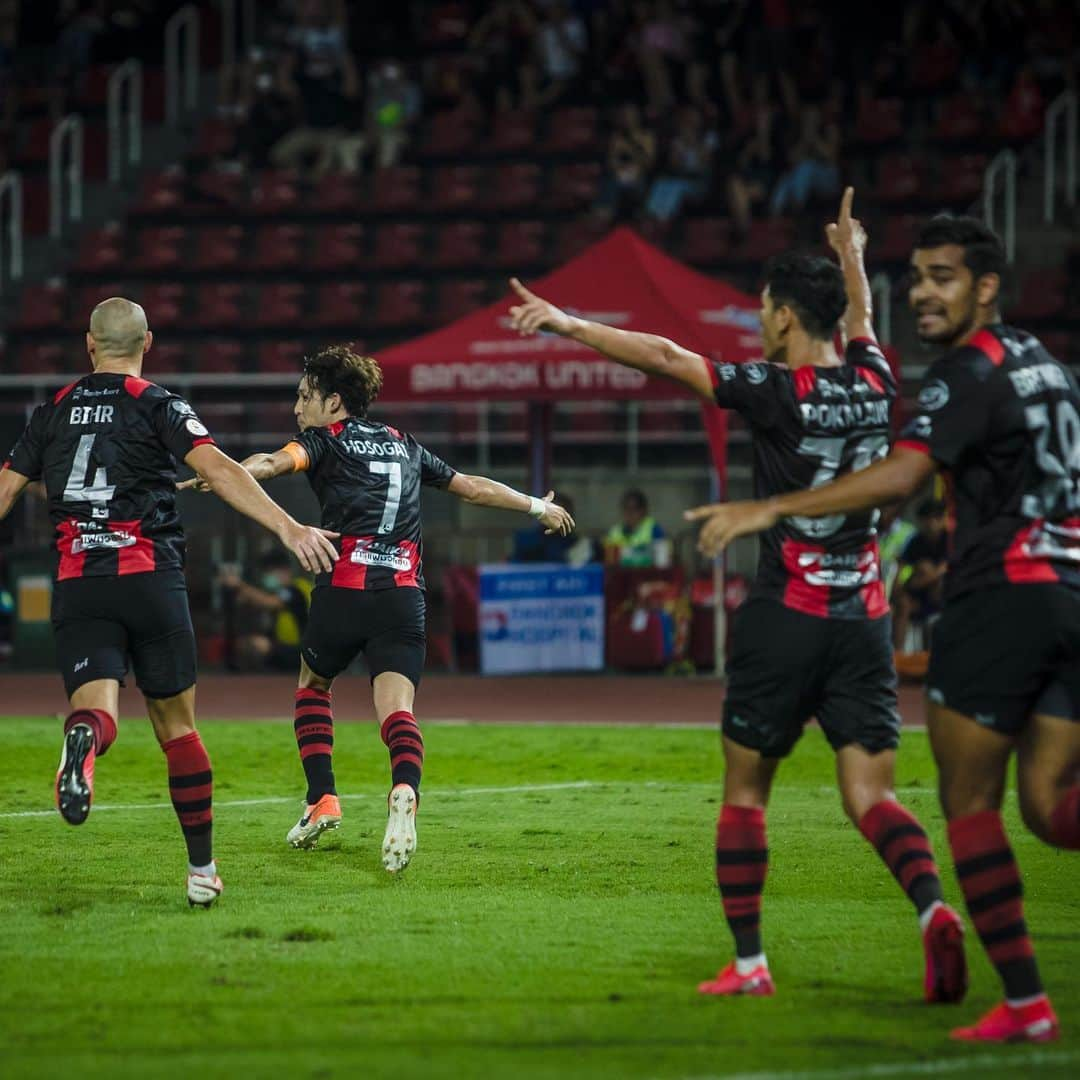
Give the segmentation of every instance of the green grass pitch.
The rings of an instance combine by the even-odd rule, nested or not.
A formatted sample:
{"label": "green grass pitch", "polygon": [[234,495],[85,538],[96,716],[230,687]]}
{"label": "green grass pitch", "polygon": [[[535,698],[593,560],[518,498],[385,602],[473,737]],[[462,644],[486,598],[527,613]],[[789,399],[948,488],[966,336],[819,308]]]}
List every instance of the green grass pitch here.
{"label": "green grass pitch", "polygon": [[[0,720],[0,1075],[15,1077],[408,1078],[804,1078],[1080,1076],[1080,859],[1042,847],[1022,830],[1010,798],[1007,820],[1026,879],[1029,924],[1066,1035],[1055,1046],[983,1049],[949,1043],[948,1028],[973,1019],[1000,996],[992,971],[969,932],[972,989],[961,1007],[928,1007],[921,1002],[921,950],[914,913],[870,848],[844,818],[832,785],[832,757],[819,733],[810,731],[781,774],[768,820],[772,855],[764,905],[764,937],[779,991],[774,999],[709,1000],[694,991],[731,953],[710,866],[721,766],[716,732],[668,728],[429,725],[418,853],[402,877],[387,876],[379,863],[388,765],[374,725],[338,725],[335,764],[346,820],[315,852],[294,852],[283,843],[304,791],[290,726],[283,723],[205,723],[216,779],[216,853],[227,890],[215,910],[189,910],[183,894],[185,855],[168,799],[164,763],[145,721],[125,721],[118,744],[97,766],[97,805],[86,825],[74,830],[49,811],[60,729],[56,720]],[[900,755],[900,795],[929,828],[940,858],[946,851],[925,735],[907,733]],[[947,896],[959,901],[953,874],[944,867]]]}

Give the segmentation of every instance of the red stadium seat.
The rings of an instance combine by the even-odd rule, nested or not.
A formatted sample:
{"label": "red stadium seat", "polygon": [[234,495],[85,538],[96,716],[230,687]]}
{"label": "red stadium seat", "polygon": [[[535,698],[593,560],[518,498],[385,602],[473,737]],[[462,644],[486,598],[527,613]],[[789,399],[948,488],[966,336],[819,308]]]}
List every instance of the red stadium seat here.
{"label": "red stadium seat", "polygon": [[500,166],[496,172],[490,203],[494,208],[505,211],[520,210],[527,210],[535,207],[541,193],[542,174],[539,166],[533,163],[514,163]]}
{"label": "red stadium seat", "polygon": [[80,239],[78,255],[75,264],[75,269],[81,273],[110,273],[120,267],[125,258],[125,234],[120,225],[114,223],[103,228],[90,230],[84,233]]}
{"label": "red stadium seat", "polygon": [[935,139],[943,143],[972,141],[982,133],[983,121],[977,102],[970,93],[961,93],[940,102],[936,108],[935,121],[932,134]]}
{"label": "red stadium seat", "polygon": [[41,164],[47,161],[49,157],[50,139],[55,124],[51,116],[43,116],[35,119],[28,125],[23,143],[16,155],[16,164]]}
{"label": "red stadium seat", "polygon": [[355,210],[360,200],[357,176],[346,173],[330,173],[317,180],[312,195],[312,206],[321,213],[340,213]]}
{"label": "red stadium seat", "polygon": [[242,306],[245,295],[245,287],[238,283],[207,283],[199,286],[193,318],[194,324],[201,328],[219,328],[232,331],[240,328],[243,320]]}
{"label": "red stadium seat", "polygon": [[554,264],[559,265],[575,257],[602,237],[608,230],[608,226],[591,218],[585,218],[575,221],[567,222],[557,227],[551,260]]}
{"label": "red stadium seat", "polygon": [[938,195],[944,202],[958,206],[968,204],[979,195],[982,190],[985,171],[988,163],[988,156],[981,154],[968,154],[960,156],[942,159],[940,164],[942,172]]}
{"label": "red stadium seat", "polygon": [[548,238],[546,225],[541,222],[527,221],[505,223],[499,227],[494,254],[491,260],[492,265],[510,270],[521,267],[532,266],[544,262]]}
{"label": "red stadium seat", "polygon": [[690,263],[701,264],[713,263],[723,258],[728,252],[731,241],[731,232],[729,220],[722,218],[698,218],[684,220],[682,232],[681,257]]}
{"label": "red stadium seat", "polygon": [[923,188],[923,164],[905,153],[884,155],[879,161],[877,174],[878,178],[874,196],[878,202],[888,205],[893,205],[917,200]]}
{"label": "red stadium seat", "polygon": [[194,194],[200,206],[209,210],[224,211],[234,214],[239,206],[246,210],[250,207],[251,199],[250,180],[239,173],[208,170],[199,175],[194,184]]}
{"label": "red stadium seat", "polygon": [[90,109],[103,107],[106,103],[108,82],[111,72],[110,65],[96,64],[89,67],[81,80],[82,84],[78,96],[78,103],[85,108]]}
{"label": "red stadium seat", "polygon": [[66,300],[66,290],[60,284],[46,284],[44,285],[28,285],[22,289],[14,320],[14,330],[24,330],[63,329]]}
{"label": "red stadium seat", "polygon": [[429,203],[431,209],[441,213],[466,211],[478,208],[482,197],[482,171],[474,166],[448,166],[436,170],[433,175],[432,192]]}
{"label": "red stadium seat", "polygon": [[259,372],[276,373],[296,372],[298,379],[306,349],[303,342],[292,340],[287,341],[265,341],[259,346],[258,361]]}
{"label": "red stadium seat", "polygon": [[1022,324],[1025,320],[1044,319],[1064,314],[1067,306],[1068,276],[1066,270],[1049,269],[1032,271],[1023,276],[1019,298],[1009,311],[1010,317]]}
{"label": "red stadium seat", "polygon": [[192,155],[198,158],[211,158],[228,157],[233,153],[236,143],[236,127],[229,121],[216,116],[202,121]]}
{"label": "red stadium seat", "polygon": [[419,152],[426,157],[444,157],[465,156],[477,140],[477,126],[474,114],[470,110],[460,109],[446,110],[436,113],[428,123],[420,141]]}
{"label": "red stadium seat", "polygon": [[155,379],[162,373],[183,373],[190,369],[191,346],[174,342],[160,344],[155,340],[151,353],[151,362]]}
{"label": "red stadium seat", "polygon": [[547,133],[542,146],[546,153],[564,153],[596,150],[598,146],[598,113],[594,107],[570,107],[556,110],[548,116]]}
{"label": "red stadium seat", "polygon": [[425,304],[425,285],[418,281],[404,281],[384,284],[379,291],[374,316],[374,323],[381,327],[417,327],[426,325],[432,320]]}
{"label": "red stadium seat", "polygon": [[196,234],[193,267],[199,270],[216,271],[231,271],[237,268],[240,264],[244,247],[245,235],[242,226],[208,226],[200,228]]}
{"label": "red stadium seat", "polygon": [[299,283],[288,282],[267,285],[262,288],[255,314],[255,325],[262,328],[276,328],[295,327],[302,324],[305,314],[305,287]]}
{"label": "red stadium seat", "polygon": [[245,368],[244,359],[245,350],[243,345],[236,341],[220,340],[209,340],[193,347],[190,351],[192,366],[195,370],[210,373],[226,373],[237,372]]}
{"label": "red stadium seat", "polygon": [[184,312],[185,288],[182,284],[171,283],[150,283],[137,290],[137,299],[146,312],[147,320],[151,330],[175,327],[183,321]]}
{"label": "red stadium seat", "polygon": [[520,153],[532,147],[536,139],[537,118],[535,113],[522,110],[509,110],[496,113],[490,138],[485,145],[485,149],[496,155],[504,155]]}
{"label": "red stadium seat", "polygon": [[80,355],[77,351],[55,343],[28,343],[20,345],[14,358],[15,370],[20,374],[30,374],[83,372],[86,360],[85,354]]}
{"label": "red stadium seat", "polygon": [[270,216],[296,210],[300,197],[298,175],[290,170],[270,170],[262,173],[250,197],[249,208],[252,213],[262,216]]}
{"label": "red stadium seat", "polygon": [[917,215],[893,215],[886,218],[882,232],[880,248],[875,241],[874,249],[882,260],[889,261],[907,261],[910,256],[914,237],[924,219]]}
{"label": "red stadium seat", "polygon": [[737,258],[759,260],[778,254],[790,248],[794,241],[794,231],[791,221],[784,219],[752,221],[750,227],[740,246],[733,253]]}
{"label": "red stadium seat", "polygon": [[253,256],[249,267],[256,271],[269,271],[289,269],[299,266],[303,258],[306,234],[302,227],[293,225],[263,225],[256,230]]}
{"label": "red stadium seat", "polygon": [[555,167],[549,186],[548,201],[552,208],[560,210],[579,210],[590,206],[595,200],[598,192],[601,168],[597,162],[573,164]]}
{"label": "red stadium seat", "polygon": [[367,307],[368,289],[366,284],[361,282],[336,282],[320,287],[312,320],[312,325],[318,328],[343,328],[354,329],[364,323]]}
{"label": "red stadium seat", "polygon": [[435,312],[435,323],[439,325],[447,324],[480,307],[485,303],[487,295],[487,286],[483,280],[472,279],[444,282],[439,286]]}
{"label": "red stadium seat", "polygon": [[434,266],[447,269],[459,269],[483,266],[486,260],[487,228],[482,223],[469,221],[445,225],[437,229],[432,260]]}
{"label": "red stadium seat", "polygon": [[413,211],[419,206],[421,198],[421,173],[418,168],[410,166],[400,166],[376,171],[373,179],[371,195],[373,208],[380,213],[403,213]]}
{"label": "red stadium seat", "polygon": [[887,99],[864,99],[859,103],[855,131],[857,139],[864,143],[878,144],[900,139],[904,133],[903,102],[899,97]]}
{"label": "red stadium seat", "polygon": [[187,234],[183,227],[175,226],[144,228],[139,235],[132,264],[136,269],[146,271],[171,270],[180,266],[186,260],[183,249]]}
{"label": "red stadium seat", "polygon": [[308,263],[312,270],[321,272],[345,270],[358,267],[363,259],[365,232],[363,225],[354,224],[334,225],[319,225],[315,231],[313,251]]}
{"label": "red stadium seat", "polygon": [[141,182],[139,195],[133,209],[134,213],[156,213],[177,207],[183,200],[183,176],[178,170],[173,169],[164,172],[150,173],[144,176]]}
{"label": "red stadium seat", "polygon": [[923,93],[938,90],[947,85],[955,76],[960,66],[960,55],[956,47],[948,41],[941,40],[922,44],[911,52],[909,76],[911,86]]}
{"label": "red stadium seat", "polygon": [[375,248],[371,264],[378,269],[396,269],[419,266],[422,260],[422,248],[425,231],[423,226],[415,224],[380,225],[376,232]]}

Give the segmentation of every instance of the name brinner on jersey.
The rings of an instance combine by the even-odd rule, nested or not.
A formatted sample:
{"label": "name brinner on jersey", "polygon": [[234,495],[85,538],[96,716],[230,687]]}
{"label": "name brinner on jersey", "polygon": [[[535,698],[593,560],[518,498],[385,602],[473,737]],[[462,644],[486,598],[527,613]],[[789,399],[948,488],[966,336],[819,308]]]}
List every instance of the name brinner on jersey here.
{"label": "name brinner on jersey", "polygon": [[350,556],[352,562],[359,565],[386,567],[398,571],[409,571],[413,566],[410,548],[403,545],[383,544],[373,540],[359,539]]}

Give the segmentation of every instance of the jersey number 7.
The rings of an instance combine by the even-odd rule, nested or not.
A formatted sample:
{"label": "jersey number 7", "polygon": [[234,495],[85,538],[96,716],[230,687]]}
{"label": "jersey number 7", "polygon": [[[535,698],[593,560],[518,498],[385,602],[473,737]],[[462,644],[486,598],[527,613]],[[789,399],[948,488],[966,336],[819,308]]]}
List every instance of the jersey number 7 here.
{"label": "jersey number 7", "polygon": [[373,474],[388,475],[388,485],[387,496],[379,529],[380,534],[392,533],[399,508],[402,488],[402,471],[400,462],[371,461],[368,466]]}

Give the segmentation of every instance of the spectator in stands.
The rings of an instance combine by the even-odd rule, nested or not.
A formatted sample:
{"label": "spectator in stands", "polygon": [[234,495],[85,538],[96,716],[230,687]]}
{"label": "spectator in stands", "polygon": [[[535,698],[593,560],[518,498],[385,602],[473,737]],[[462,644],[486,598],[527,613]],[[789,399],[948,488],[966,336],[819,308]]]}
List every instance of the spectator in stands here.
{"label": "spectator in stands", "polygon": [[259,585],[250,585],[234,572],[220,574],[219,583],[228,593],[238,607],[254,611],[263,625],[255,632],[240,635],[236,641],[237,661],[244,668],[293,672],[299,662],[299,646],[307,620],[313,586],[309,579],[295,574],[287,554],[279,550],[266,554],[259,564]]}
{"label": "spectator in stands", "polygon": [[728,176],[726,186],[727,203],[736,240],[745,236],[750,228],[753,208],[766,200],[775,180],[777,156],[774,137],[774,110],[767,100],[760,100],[754,106],[753,125],[749,131],[736,141],[734,153],[734,164]]}
{"label": "spectator in stands", "polygon": [[359,105],[359,74],[347,45],[344,24],[333,20],[326,0],[303,0],[296,26],[287,34],[287,48],[283,54],[279,76],[281,89],[289,99],[298,101],[302,117],[301,126],[281,139],[271,150],[271,159],[278,167],[297,167],[314,156],[313,178],[321,177],[338,163],[340,149],[349,129],[357,125],[362,115]]}
{"label": "spectator in stands", "polygon": [[639,106],[627,103],[620,108],[616,126],[609,139],[606,162],[607,169],[595,208],[596,216],[605,221],[632,215],[643,198],[656,158],[656,138],[653,132],[643,125]]}
{"label": "spectator in stands", "polygon": [[57,21],[59,29],[54,54],[55,73],[62,88],[69,93],[78,94],[94,54],[95,44],[104,34],[107,28],[106,5],[102,0],[76,0],[61,6]]}
{"label": "spectator in stands", "polygon": [[580,91],[588,42],[585,24],[580,16],[571,11],[565,0],[553,0],[546,15],[537,26],[535,41],[543,82],[535,104],[543,106],[571,97]]}
{"label": "spectator in stands", "polygon": [[660,0],[654,4],[639,2],[634,5],[637,24],[634,43],[645,89],[648,109],[651,116],[658,116],[676,103],[673,74],[685,70],[688,57],[688,17],[675,11],[669,0]]}
{"label": "spectator in stands", "polygon": [[421,112],[422,98],[419,86],[408,76],[401,62],[392,59],[385,61],[373,70],[369,78],[367,93],[367,131],[377,169],[395,166],[407,144]]}
{"label": "spectator in stands", "polygon": [[646,213],[655,220],[666,222],[675,217],[688,198],[695,199],[702,197],[708,189],[716,140],[715,132],[705,130],[704,119],[700,110],[692,106],[686,106],[679,111],[676,132],[667,149],[664,166],[650,187],[646,203]]}
{"label": "spectator in stands", "polygon": [[661,527],[649,513],[648,501],[643,492],[637,489],[629,489],[623,495],[620,502],[621,520],[608,531],[604,543],[606,561],[627,567],[652,567],[657,561],[659,542],[665,541],[666,535]]}
{"label": "spectator in stands", "polygon": [[237,127],[236,159],[247,169],[260,169],[268,166],[272,148],[294,127],[299,119],[298,103],[284,94],[276,76],[277,63],[271,55],[261,48],[254,48],[251,52],[243,77],[243,86],[238,104],[239,120]]}
{"label": "spectator in stands", "polygon": [[789,151],[789,167],[776,184],[770,200],[770,213],[775,217],[790,213],[800,213],[812,197],[824,198],[834,196],[839,189],[839,173],[837,164],[839,151],[839,130],[836,124],[824,120],[821,108],[816,105],[805,105],[800,112],[799,133]]}
{"label": "spectator in stands", "polygon": [[[892,595],[894,647],[900,651],[906,651],[909,632],[913,625],[926,629],[928,624],[941,610],[948,555],[948,539],[946,509],[941,500],[927,499],[918,506],[916,518],[917,530],[905,547],[900,557],[900,569]],[[924,634],[923,649],[929,646]]]}
{"label": "spectator in stands", "polygon": [[468,43],[469,51],[478,68],[477,75],[478,88],[484,100],[494,102],[496,110],[505,111],[523,104],[527,89],[535,93],[535,74],[531,66],[530,45],[537,28],[536,16],[524,0],[498,0],[478,19],[469,34]]}
{"label": "spectator in stands", "polygon": [[[515,532],[510,562],[525,563],[541,562],[562,563],[573,566],[581,566],[598,560],[598,546],[594,540],[577,532],[570,536],[546,535],[542,524]],[[560,492],[555,494],[555,500],[573,516],[573,498]]]}

